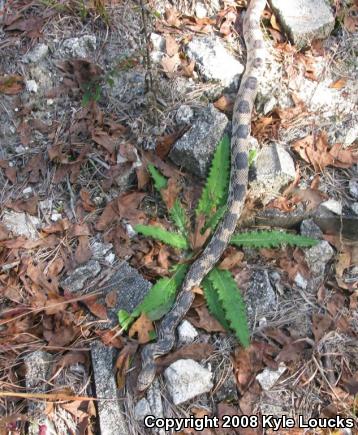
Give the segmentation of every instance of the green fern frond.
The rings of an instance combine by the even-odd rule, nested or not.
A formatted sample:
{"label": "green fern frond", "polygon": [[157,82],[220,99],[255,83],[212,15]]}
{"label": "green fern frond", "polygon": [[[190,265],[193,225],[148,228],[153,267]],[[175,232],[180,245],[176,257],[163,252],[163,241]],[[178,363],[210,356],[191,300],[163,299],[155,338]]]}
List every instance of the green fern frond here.
{"label": "green fern frond", "polygon": [[284,232],[275,230],[271,231],[253,231],[236,234],[232,236],[230,243],[234,245],[239,246],[258,248],[273,248],[278,247],[284,244],[287,244],[291,246],[306,247],[310,247],[315,245],[319,242],[317,240],[307,237]]}
{"label": "green fern frond", "polygon": [[179,234],[171,232],[155,226],[138,224],[134,228],[135,231],[145,236],[148,236],[161,241],[166,244],[179,249],[188,249],[188,244],[186,238]]}
{"label": "green fern frond", "polygon": [[208,280],[210,280],[217,292],[219,300],[220,300],[225,313],[225,316],[239,341],[244,348],[249,346],[250,337],[246,312],[244,301],[235,281],[229,272],[225,270],[221,270],[214,268],[207,276]]}
{"label": "green fern frond", "polygon": [[161,193],[161,190],[166,188],[167,186],[167,179],[156,169],[154,165],[150,164],[148,164],[147,168],[153,180],[154,184],[154,186],[159,193]]}
{"label": "green fern frond", "polygon": [[207,229],[210,228],[213,230],[215,229],[217,225],[224,215],[227,209],[227,205],[226,205],[219,207],[217,211],[214,214],[208,221],[204,226],[201,232],[203,235]]}
{"label": "green fern frond", "polygon": [[196,210],[196,215],[202,214],[207,217],[211,215],[212,211],[225,204],[226,202],[229,181],[230,169],[230,140],[227,134],[224,136],[217,146],[212,162],[209,174]]}
{"label": "green fern frond", "polygon": [[187,217],[185,211],[180,202],[177,198],[173,206],[169,211],[170,216],[172,221],[177,227],[180,232],[183,236],[187,237]]}
{"label": "green fern frond", "polygon": [[210,312],[221,324],[225,329],[229,330],[231,328],[225,318],[225,313],[218,296],[218,294],[212,283],[208,278],[204,278],[202,282],[202,286],[204,291],[204,295],[208,308]]}
{"label": "green fern frond", "polygon": [[131,314],[124,310],[120,310],[117,315],[121,327],[127,330],[132,322],[144,312],[152,321],[157,320],[164,316],[169,311],[173,304],[175,299],[177,290],[181,285],[187,272],[188,266],[182,264],[176,266],[174,269],[174,273],[170,278],[166,277],[160,279],[152,286],[147,294],[142,301],[134,310]]}

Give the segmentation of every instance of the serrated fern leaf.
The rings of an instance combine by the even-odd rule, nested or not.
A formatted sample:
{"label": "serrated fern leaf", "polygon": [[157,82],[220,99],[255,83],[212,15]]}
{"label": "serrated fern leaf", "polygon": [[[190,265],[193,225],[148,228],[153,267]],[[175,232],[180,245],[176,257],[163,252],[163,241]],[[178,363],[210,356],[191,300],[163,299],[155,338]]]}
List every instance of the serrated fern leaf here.
{"label": "serrated fern leaf", "polygon": [[225,318],[225,313],[219,299],[218,294],[211,281],[207,278],[205,278],[202,283],[202,286],[204,291],[204,295],[208,308],[210,312],[221,324],[225,329],[229,330],[231,328]]}
{"label": "serrated fern leaf", "polygon": [[230,243],[234,245],[239,246],[258,248],[271,248],[278,247],[284,244],[301,247],[310,247],[315,245],[319,242],[317,240],[307,237],[284,232],[275,230],[271,231],[253,231],[236,234],[232,237]]}
{"label": "serrated fern leaf", "polygon": [[249,347],[249,337],[250,337],[246,312],[245,304],[239,289],[237,286],[235,281],[229,272],[225,270],[220,270],[215,268],[206,276],[218,293],[218,297],[221,303],[225,313],[225,317],[229,323],[239,341],[243,347]]}
{"label": "serrated fern leaf", "polygon": [[167,179],[156,169],[154,165],[150,164],[148,164],[147,168],[153,180],[154,184],[155,187],[158,192],[161,193],[161,190],[166,188],[167,186]]}
{"label": "serrated fern leaf", "polygon": [[180,202],[177,198],[173,206],[169,211],[169,212],[171,219],[178,229],[183,236],[187,237],[187,217],[185,211]]}
{"label": "serrated fern leaf", "polygon": [[208,177],[196,210],[196,214],[198,215],[202,214],[207,217],[211,215],[212,211],[225,204],[226,202],[229,181],[230,169],[230,140],[227,134],[222,139],[219,143],[215,151]]}
{"label": "serrated fern leaf", "polygon": [[186,238],[179,234],[171,232],[155,226],[138,224],[134,228],[135,231],[145,236],[148,236],[161,241],[166,244],[179,249],[188,249],[188,244]]}
{"label": "serrated fern leaf", "polygon": [[210,228],[213,230],[215,229],[217,225],[224,215],[227,209],[227,205],[226,205],[219,207],[217,211],[214,214],[208,221],[204,226],[201,232],[203,235],[207,229]]}
{"label": "serrated fern leaf", "polygon": [[143,312],[152,320],[157,320],[168,312],[173,304],[175,299],[177,290],[180,286],[185,276],[188,266],[183,264],[176,267],[175,273],[169,278],[167,277],[159,279],[151,288],[142,301],[131,314],[131,318],[136,318]]}

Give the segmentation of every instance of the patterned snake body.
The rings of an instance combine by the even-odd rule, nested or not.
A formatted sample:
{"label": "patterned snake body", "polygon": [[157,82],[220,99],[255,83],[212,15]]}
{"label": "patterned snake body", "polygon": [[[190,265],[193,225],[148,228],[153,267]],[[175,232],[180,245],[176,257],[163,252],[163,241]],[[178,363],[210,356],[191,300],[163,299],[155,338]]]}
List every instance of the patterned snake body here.
{"label": "patterned snake body", "polygon": [[231,168],[229,192],[227,204],[227,210],[221,222],[201,255],[192,265],[188,272],[176,301],[170,312],[162,320],[158,334],[158,342],[145,346],[142,352],[142,359],[143,367],[138,379],[137,387],[139,391],[144,391],[150,386],[154,379],[156,371],[155,360],[156,358],[169,352],[175,344],[175,333],[176,327],[189,309],[194,299],[193,287],[199,286],[202,280],[218,261],[228,244],[235,229],[237,221],[243,208],[246,194],[248,178],[248,142],[251,126],[251,115],[264,63],[264,46],[262,33],[260,27],[260,17],[267,0],[251,0],[245,16],[243,32],[247,51],[247,59],[246,66],[234,106],[232,122],[231,155]]}

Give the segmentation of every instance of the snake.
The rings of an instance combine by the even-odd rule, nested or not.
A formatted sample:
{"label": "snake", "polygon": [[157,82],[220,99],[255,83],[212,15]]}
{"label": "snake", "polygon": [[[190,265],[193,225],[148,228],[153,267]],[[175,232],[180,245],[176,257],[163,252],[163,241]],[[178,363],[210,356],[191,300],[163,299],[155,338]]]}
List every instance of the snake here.
{"label": "snake", "polygon": [[189,309],[193,301],[195,295],[192,289],[199,286],[204,277],[208,274],[218,261],[229,243],[243,209],[247,191],[249,166],[248,159],[249,146],[248,142],[251,129],[251,121],[253,108],[263,70],[265,59],[264,39],[260,26],[261,15],[267,0],[251,0],[246,11],[243,24],[243,34],[247,52],[247,56],[245,68],[235,100],[232,118],[232,129],[230,146],[231,150],[231,162],[229,188],[225,213],[213,235],[200,256],[193,262],[186,275],[173,307],[164,317],[159,326],[157,342],[145,345],[141,354],[142,368],[138,376],[137,387],[138,392],[145,391],[152,383],[156,374],[156,366],[155,359],[170,352],[175,343],[175,332],[178,325]]}

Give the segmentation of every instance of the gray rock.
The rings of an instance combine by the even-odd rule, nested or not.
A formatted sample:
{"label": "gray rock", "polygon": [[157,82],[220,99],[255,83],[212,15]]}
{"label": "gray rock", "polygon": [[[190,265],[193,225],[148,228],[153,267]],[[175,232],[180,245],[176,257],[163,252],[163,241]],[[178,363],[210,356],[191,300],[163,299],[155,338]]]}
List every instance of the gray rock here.
{"label": "gray rock", "polygon": [[[49,353],[39,350],[38,351],[32,352],[24,357],[24,362],[26,370],[26,388],[29,393],[44,393],[49,389],[50,385],[47,381],[49,379],[51,370],[53,357]],[[44,401],[38,401],[28,400],[28,410],[30,415],[36,415],[36,424],[41,424],[46,418],[45,412],[46,404]]]}
{"label": "gray rock", "polygon": [[354,180],[350,180],[349,183],[349,191],[353,198],[358,199],[358,181]]}
{"label": "gray rock", "polygon": [[265,368],[261,373],[256,376],[257,381],[259,382],[263,390],[270,390],[275,384],[280,377],[286,370],[287,368],[284,363],[280,363],[280,364],[277,370],[273,370],[268,368]]}
{"label": "gray rock", "polygon": [[193,327],[191,323],[186,320],[183,320],[179,325],[177,329],[178,335],[178,342],[181,344],[185,344],[192,343],[198,335],[198,334],[197,330]]}
{"label": "gray rock", "polygon": [[175,119],[178,124],[184,124],[189,125],[194,115],[194,113],[190,106],[185,105],[181,105],[178,109],[175,116]]}
{"label": "gray rock", "polygon": [[85,58],[89,56],[96,48],[96,36],[92,35],[82,35],[84,36],[66,39],[63,43],[62,47],[66,54],[70,54],[72,57]]}
{"label": "gray rock", "polygon": [[353,203],[351,204],[351,208],[354,214],[358,215],[358,202]]}
{"label": "gray rock", "polygon": [[118,399],[116,381],[113,372],[113,368],[115,357],[115,353],[114,349],[106,346],[98,341],[91,343],[91,357],[94,376],[96,395],[99,398],[105,398],[110,400],[97,400],[99,422],[101,434],[106,435],[125,435],[130,433],[127,427],[125,415]]}
{"label": "gray rock", "polygon": [[75,269],[71,274],[71,275],[66,278],[61,282],[61,286],[65,288],[71,292],[76,292],[83,289],[84,286],[87,281],[92,279],[96,277],[99,273],[101,269],[99,262],[95,260],[89,260],[86,264]]}
{"label": "gray rock", "polygon": [[141,398],[143,399],[139,400],[135,406],[134,411],[135,419],[138,421],[142,421],[147,415],[151,415],[152,413],[149,403],[146,398]]}
{"label": "gray rock", "polygon": [[145,85],[145,74],[140,71],[131,70],[131,71],[122,72],[117,76],[113,77],[113,84],[111,87],[110,92],[113,97],[120,100],[121,103],[125,103],[127,104],[132,102],[132,100],[136,100],[140,97],[144,97]]}
{"label": "gray rock", "polygon": [[49,47],[45,44],[42,43],[37,45],[22,58],[22,61],[26,63],[36,63],[40,61],[46,57],[48,53],[49,49]]}
{"label": "gray rock", "polygon": [[249,322],[252,327],[255,321],[259,321],[263,317],[265,317],[270,310],[273,310],[276,305],[276,295],[269,278],[268,272],[265,270],[255,270],[252,275],[249,286],[246,292],[245,297]]}
{"label": "gray rock", "polygon": [[279,192],[291,181],[295,179],[295,168],[293,159],[287,151],[281,146],[277,144],[272,144],[271,146],[265,147],[259,152],[256,160],[254,163],[254,168],[256,171],[256,177],[250,184],[252,191],[255,196],[259,196],[264,203],[268,202],[272,199],[272,195],[275,195]]}
{"label": "gray rock", "polygon": [[167,387],[173,401],[173,403],[177,405],[185,402],[201,394],[209,392],[213,386],[212,379],[212,372],[204,368],[194,360],[188,359],[183,359],[175,362],[168,367],[164,372],[164,376],[167,382]]}
{"label": "gray rock", "polygon": [[299,48],[307,46],[314,39],[326,39],[334,28],[335,20],[331,10],[327,3],[323,0],[270,0],[270,3],[280,22],[294,44]]}
{"label": "gray rock", "polygon": [[20,236],[24,236],[32,240],[36,240],[38,237],[38,232],[37,230],[40,226],[40,222],[38,218],[27,213],[23,212],[16,212],[11,210],[7,211],[7,210],[3,213],[2,222],[7,229],[12,232],[16,235]]}
{"label": "gray rock", "polygon": [[320,206],[324,207],[339,216],[342,214],[342,206],[341,202],[338,201],[333,199],[330,199],[326,201],[320,204],[322,205]]}
{"label": "gray rock", "polygon": [[295,275],[294,281],[296,285],[304,290],[306,289],[308,285],[308,281],[300,274],[302,273],[297,272],[296,277]]}
{"label": "gray rock", "polygon": [[232,85],[237,87],[239,79],[244,69],[243,65],[238,61],[227,51],[222,42],[218,37],[206,36],[204,37],[193,37],[192,41],[187,46],[187,53],[189,58],[195,60],[198,69],[203,78],[220,82],[224,86],[228,86]]}
{"label": "gray rock", "polygon": [[313,276],[318,277],[324,274],[326,264],[330,261],[334,254],[334,250],[327,241],[321,241],[320,243],[306,250],[305,251],[305,258]]}
{"label": "gray rock", "polygon": [[91,245],[92,257],[95,259],[100,259],[98,260],[105,258],[106,254],[113,248],[113,245],[111,243],[107,243],[95,242]]}
{"label": "gray rock", "polygon": [[188,171],[200,177],[206,177],[213,153],[218,143],[221,138],[228,123],[227,117],[212,106],[214,105],[210,105],[199,113],[191,129],[187,132],[177,141],[169,154],[170,159],[176,164],[183,167]]}
{"label": "gray rock", "polygon": [[309,237],[315,239],[322,239],[323,234],[321,230],[317,224],[311,219],[306,219],[302,221],[300,228],[300,232],[302,236]]}

